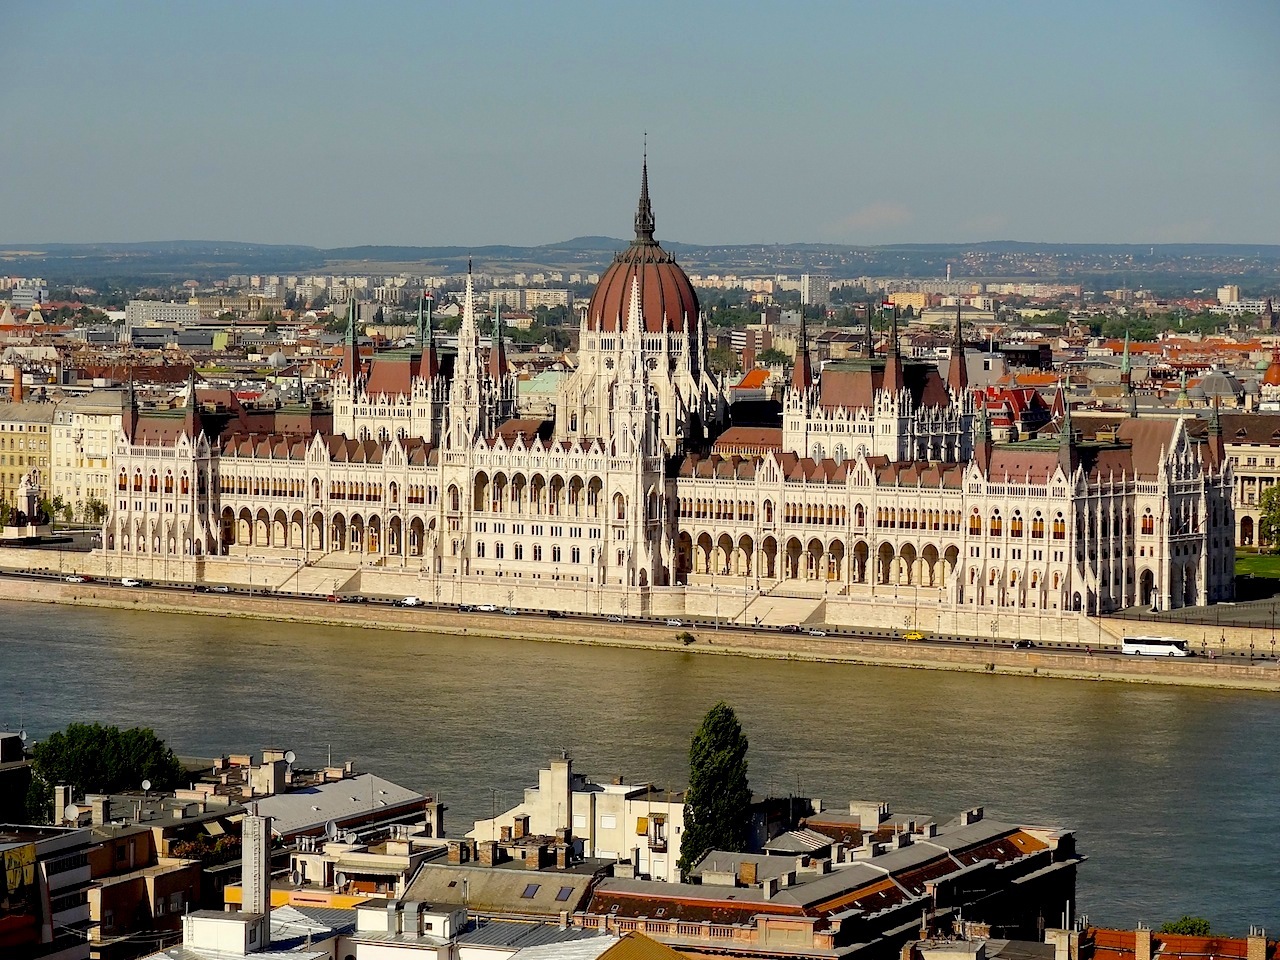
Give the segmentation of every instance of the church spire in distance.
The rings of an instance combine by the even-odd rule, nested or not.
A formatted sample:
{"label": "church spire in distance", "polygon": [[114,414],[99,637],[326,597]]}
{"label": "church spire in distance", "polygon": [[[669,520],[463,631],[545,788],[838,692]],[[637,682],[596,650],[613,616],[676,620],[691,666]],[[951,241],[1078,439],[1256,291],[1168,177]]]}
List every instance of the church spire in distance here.
{"label": "church spire in distance", "polygon": [[655,221],[650,200],[647,171],[647,134],[646,134],[642,168],[642,181],[639,201],[635,221],[636,240],[649,243],[654,242]]}

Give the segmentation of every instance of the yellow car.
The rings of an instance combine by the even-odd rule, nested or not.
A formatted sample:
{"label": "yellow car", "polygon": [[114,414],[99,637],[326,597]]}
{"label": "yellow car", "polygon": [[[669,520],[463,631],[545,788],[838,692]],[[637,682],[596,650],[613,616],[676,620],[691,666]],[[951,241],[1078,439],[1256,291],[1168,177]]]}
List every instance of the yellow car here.
{"label": "yellow car", "polygon": [[923,632],[916,630],[912,630],[902,634],[902,639],[906,641],[920,641],[925,639],[925,635]]}

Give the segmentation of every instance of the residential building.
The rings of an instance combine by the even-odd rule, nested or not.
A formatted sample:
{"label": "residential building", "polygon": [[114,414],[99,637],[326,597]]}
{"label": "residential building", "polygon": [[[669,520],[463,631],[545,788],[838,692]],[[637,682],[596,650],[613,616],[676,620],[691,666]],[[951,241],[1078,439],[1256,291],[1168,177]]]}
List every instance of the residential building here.
{"label": "residential building", "polygon": [[824,306],[830,303],[831,278],[826,275],[805,273],[801,276],[800,285],[801,303],[807,305],[819,305]]}
{"label": "residential building", "polygon": [[524,293],[524,301],[521,309],[532,311],[539,307],[571,307],[573,302],[571,291],[563,289],[525,288]]}
{"label": "residential building", "polygon": [[555,836],[558,831],[569,831],[574,858],[630,861],[634,875],[670,882],[679,878],[680,839],[684,824],[683,792],[664,791],[650,783],[596,783],[573,771],[571,758],[552,759],[549,768],[539,771],[539,786],[526,789],[523,802],[491,819],[478,821],[467,837],[479,840],[516,840],[529,835]]}
{"label": "residential building", "polygon": [[126,307],[126,335],[135,328],[149,326],[167,326],[180,327],[197,323],[199,319],[199,306],[190,302],[175,302],[136,300],[130,300]]}
{"label": "residential building", "polygon": [[6,867],[3,876],[6,896],[0,899],[0,954],[32,960],[90,960],[90,945],[85,934],[90,922],[89,891],[92,877],[88,855],[96,843],[90,829],[0,824],[0,855]]}
{"label": "residential building", "polygon": [[83,395],[68,397],[54,404],[51,442],[50,495],[71,506],[75,517],[88,520],[96,519],[94,508],[105,509],[111,498],[111,463],[115,442],[120,433],[127,396],[122,389],[99,389]]}
{"label": "residential building", "polygon": [[499,306],[522,311],[526,309],[526,291],[522,288],[508,288],[498,287],[490,290],[488,298],[490,310]]}
{"label": "residential building", "polygon": [[55,408],[53,403],[15,402],[0,402],[0,502],[13,504],[24,479],[34,474],[37,485],[48,494],[51,480],[50,457],[50,444]]}

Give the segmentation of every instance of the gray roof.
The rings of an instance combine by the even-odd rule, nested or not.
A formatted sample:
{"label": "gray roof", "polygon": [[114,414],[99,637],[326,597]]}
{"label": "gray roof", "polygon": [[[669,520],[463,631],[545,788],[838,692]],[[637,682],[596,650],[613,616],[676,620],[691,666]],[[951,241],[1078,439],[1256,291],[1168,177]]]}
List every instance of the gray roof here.
{"label": "gray roof", "polygon": [[606,938],[596,931],[573,927],[562,928],[556,923],[534,923],[493,920],[478,920],[470,923],[457,940],[460,946],[490,946],[520,949],[564,944],[586,940],[611,943],[614,938]]}
{"label": "gray roof", "polygon": [[425,797],[419,793],[372,774],[363,774],[354,777],[320,784],[287,793],[262,798],[255,801],[260,815],[273,817],[273,832],[288,835],[320,829],[330,820],[341,821],[396,806],[412,803],[425,803]]}
{"label": "gray roof", "polygon": [[436,862],[423,863],[406,891],[405,900],[426,901],[435,904],[463,905],[464,880],[466,892],[466,905],[473,911],[493,914],[556,917],[562,911],[575,912],[585,901],[595,874],[588,872],[549,869],[535,870],[509,866],[489,867],[475,864],[453,865]]}

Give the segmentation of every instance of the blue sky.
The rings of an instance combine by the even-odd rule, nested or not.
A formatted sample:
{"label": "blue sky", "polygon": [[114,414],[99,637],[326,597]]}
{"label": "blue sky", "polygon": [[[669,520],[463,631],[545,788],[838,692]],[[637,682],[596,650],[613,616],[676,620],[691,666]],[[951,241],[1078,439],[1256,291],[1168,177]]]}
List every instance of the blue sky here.
{"label": "blue sky", "polygon": [[701,243],[970,241],[1000,239],[1095,242],[1280,242],[1280,4],[1273,0],[1091,0],[995,2],[683,3],[458,2],[260,3],[5,0],[0,6],[0,36],[8,53],[0,98],[6,125],[0,174],[0,243],[218,239],[319,245],[545,243],[587,234],[628,235],[638,187],[642,132],[648,130],[651,180],[659,238]]}

